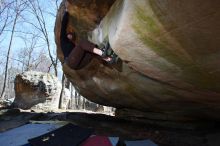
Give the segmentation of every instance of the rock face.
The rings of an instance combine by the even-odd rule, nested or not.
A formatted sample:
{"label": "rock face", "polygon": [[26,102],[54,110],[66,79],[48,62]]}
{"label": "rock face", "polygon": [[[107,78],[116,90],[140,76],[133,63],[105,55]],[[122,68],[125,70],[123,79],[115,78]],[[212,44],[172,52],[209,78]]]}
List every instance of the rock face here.
{"label": "rock face", "polygon": [[[101,104],[116,107],[118,116],[135,118],[173,121],[177,122],[198,120],[219,121],[220,103],[220,60],[220,11],[219,9],[220,1],[216,0],[202,2],[198,0],[187,1],[183,0],[178,1],[174,0],[116,0],[98,27],[96,19],[88,19],[88,21],[75,21],[78,19],[88,18],[92,13],[95,18],[100,18],[98,14],[88,9],[91,13],[87,13],[85,17],[81,16],[77,17],[76,14],[80,14],[86,9],[81,5],[76,5],[79,1],[86,4],[86,1],[76,0],[69,0],[72,4],[69,6],[71,23],[70,21],[69,25],[79,31],[78,24],[86,31],[94,30],[90,39],[94,43],[98,44],[104,39],[108,38],[113,49],[118,55],[122,61],[114,65],[108,65],[96,56],[85,68],[78,70],[73,70],[63,63],[63,69],[66,75],[82,95],[92,101]],[[59,38],[60,34],[60,24],[64,8],[62,4],[57,15],[55,31],[58,56],[62,62],[63,56],[61,51]],[[98,5],[100,9],[102,5]],[[78,36],[82,38],[86,36]]]}
{"label": "rock face", "polygon": [[[28,109],[34,106],[38,108],[51,110],[58,109],[59,100],[60,96],[61,88],[61,84],[56,77],[50,74],[32,71],[28,71],[30,72],[25,72],[16,76],[15,83],[15,99],[12,105],[15,107],[24,109]],[[69,94],[64,93],[62,107],[65,108],[70,98]]]}

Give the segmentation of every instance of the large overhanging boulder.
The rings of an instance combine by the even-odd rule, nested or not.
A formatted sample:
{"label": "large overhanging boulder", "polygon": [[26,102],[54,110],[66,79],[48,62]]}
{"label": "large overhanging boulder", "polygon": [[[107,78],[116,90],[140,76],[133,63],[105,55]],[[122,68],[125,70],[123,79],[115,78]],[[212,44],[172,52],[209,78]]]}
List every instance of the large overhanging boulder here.
{"label": "large overhanging boulder", "polygon": [[[205,119],[210,121],[213,120],[220,120],[220,107],[220,60],[220,11],[219,9],[220,1],[215,0],[202,2],[198,0],[187,1],[183,0],[170,0],[166,1],[162,0],[116,0],[98,27],[97,21],[108,9],[108,7],[104,7],[106,11],[95,11],[103,8],[102,5],[111,6],[110,0],[104,1],[100,5],[99,0],[92,1],[82,0],[68,0],[72,4],[69,6],[70,20],[69,26],[74,27],[77,33],[81,31],[88,32],[94,30],[90,40],[98,44],[107,37],[113,49],[118,55],[122,61],[114,65],[109,65],[104,62],[100,58],[96,57],[85,67],[79,70],[73,70],[65,64],[63,64],[63,71],[81,94],[90,100],[100,104],[116,107],[118,116],[139,117],[148,119],[180,121]],[[58,56],[63,63],[63,56],[60,46],[60,25],[64,9],[63,2],[57,15],[55,31]],[[91,9],[90,5],[97,6],[96,9]],[[78,37],[85,38],[85,34],[83,33]]]}

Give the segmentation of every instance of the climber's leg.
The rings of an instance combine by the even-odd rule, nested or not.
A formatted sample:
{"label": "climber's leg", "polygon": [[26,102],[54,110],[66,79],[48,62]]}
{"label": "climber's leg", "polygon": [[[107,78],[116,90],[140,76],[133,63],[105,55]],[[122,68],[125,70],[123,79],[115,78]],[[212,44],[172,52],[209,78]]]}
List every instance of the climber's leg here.
{"label": "climber's leg", "polygon": [[96,45],[92,43],[87,40],[81,40],[79,43],[79,45],[82,49],[91,53],[97,54],[97,55],[101,56],[103,53],[101,49],[98,49]]}
{"label": "climber's leg", "polygon": [[110,63],[111,64],[116,62],[116,58],[115,54],[116,55],[110,47],[109,43],[106,43],[103,47],[102,49],[98,49],[96,45],[92,43],[87,40],[81,40],[79,44],[80,47],[86,51],[91,52],[89,53],[93,53],[102,57],[103,59],[104,60]]}
{"label": "climber's leg", "polygon": [[[68,66],[72,68],[73,69],[78,69],[78,68],[86,53],[90,53],[97,54],[97,55],[102,56],[103,54],[102,50],[98,49],[95,44],[92,43],[87,40],[84,40],[80,41],[72,51],[69,56],[67,60],[67,62]],[[115,58],[116,59],[115,55],[117,55],[113,53],[114,55],[115,56],[110,56],[110,57],[108,56],[103,58],[103,60],[106,60],[104,61],[111,63],[109,64],[116,63],[116,62]]]}
{"label": "climber's leg", "polygon": [[76,45],[75,47],[71,52],[67,60],[67,64],[70,68],[75,69],[77,69],[78,66],[83,58],[83,57],[86,52],[82,49],[80,45]]}

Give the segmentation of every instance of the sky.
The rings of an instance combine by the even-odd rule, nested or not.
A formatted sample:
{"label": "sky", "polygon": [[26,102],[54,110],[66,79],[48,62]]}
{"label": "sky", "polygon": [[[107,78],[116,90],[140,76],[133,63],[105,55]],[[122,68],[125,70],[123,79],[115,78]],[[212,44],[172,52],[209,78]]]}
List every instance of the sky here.
{"label": "sky", "polygon": [[[43,13],[45,14],[46,26],[47,27],[50,40],[51,44],[52,53],[55,55],[56,51],[56,48],[54,38],[54,28],[56,12],[55,0],[39,0],[42,10],[44,10],[44,12],[48,12],[51,14]],[[11,54],[13,58],[18,58],[18,53],[21,49],[25,47],[25,43],[24,42],[21,38],[20,36],[25,36],[24,33],[20,33],[23,32],[28,32],[28,33],[32,32],[36,32],[36,31],[33,26],[29,25],[31,24],[24,23],[22,18],[20,17],[16,26],[16,31],[19,31],[15,33],[12,44],[12,49]],[[0,40],[4,40],[0,42],[0,58],[4,63],[6,60],[6,56],[9,44],[11,33],[11,31],[10,31],[12,27],[8,27],[4,33],[0,36]],[[35,24],[37,24],[37,22],[29,10],[25,10],[27,11],[22,12],[22,17],[26,19]],[[45,53],[48,53],[47,49],[45,44],[46,44],[43,40],[39,40],[37,44],[38,47],[35,50],[36,54],[37,53],[43,49],[45,50]],[[61,68],[59,68],[59,71],[62,75],[61,71],[62,72]],[[30,42],[26,39],[25,39],[27,43]],[[0,0],[1,3],[2,0]],[[1,68],[0,72],[2,70]]]}
{"label": "sky", "polygon": [[[46,22],[46,25],[49,31],[49,34],[52,42],[53,41],[54,43],[54,31],[55,17],[51,15],[47,14],[45,18]],[[23,23],[21,19],[22,18],[20,18],[17,23],[16,28],[17,31],[28,32],[32,32],[33,30],[34,29],[27,24],[28,23]],[[51,2],[47,0],[40,0],[41,3],[43,7],[42,9],[48,12],[50,12],[54,14],[56,14],[56,10],[52,8],[56,7],[51,5]],[[19,47],[24,45],[23,41],[18,37],[23,34],[20,33],[15,33],[15,37],[13,38],[14,42],[12,45],[14,50],[21,48]],[[11,32],[10,34],[10,29],[6,29],[9,30],[5,32],[3,37],[4,39],[4,40],[1,44],[1,45],[6,46],[8,46],[10,38]],[[33,20],[33,23],[37,23],[37,21],[34,22],[34,20],[33,16],[31,16],[29,12],[23,12],[22,14],[26,19]],[[50,6],[51,6],[53,7],[47,7]]]}

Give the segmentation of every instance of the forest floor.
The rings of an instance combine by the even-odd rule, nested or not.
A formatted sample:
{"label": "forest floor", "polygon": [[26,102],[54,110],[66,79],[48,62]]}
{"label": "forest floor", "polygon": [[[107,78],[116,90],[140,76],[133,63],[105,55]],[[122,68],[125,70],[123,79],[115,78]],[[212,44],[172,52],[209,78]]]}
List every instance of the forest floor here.
{"label": "forest floor", "polygon": [[32,123],[46,124],[48,123],[53,124],[59,124],[64,125],[67,123],[71,123],[83,127],[89,127],[95,129],[95,134],[108,136],[115,137],[121,137],[125,138],[129,140],[146,139],[150,139],[159,145],[163,145],[170,144],[167,146],[183,146],[187,145],[192,146],[220,146],[220,131],[218,126],[214,129],[196,130],[198,129],[188,130],[178,129],[163,127],[159,127],[154,125],[154,121],[143,121],[134,119],[130,120],[119,118],[107,113],[108,114],[100,113],[96,113],[88,111],[80,110],[82,111],[72,110],[67,111],[65,110],[59,110],[55,112],[46,112],[29,110],[13,109],[2,109],[0,112],[0,133],[15,128],[28,124]]}

